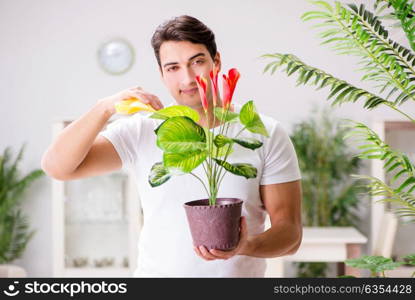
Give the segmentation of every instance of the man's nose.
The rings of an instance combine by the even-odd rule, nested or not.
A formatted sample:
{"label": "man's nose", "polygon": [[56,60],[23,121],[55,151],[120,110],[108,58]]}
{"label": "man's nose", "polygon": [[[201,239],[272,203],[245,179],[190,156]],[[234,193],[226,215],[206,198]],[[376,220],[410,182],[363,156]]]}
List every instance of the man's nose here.
{"label": "man's nose", "polygon": [[182,84],[185,86],[191,86],[194,82],[195,84],[195,78],[196,74],[194,74],[193,70],[189,68],[185,68],[184,71],[182,79]]}

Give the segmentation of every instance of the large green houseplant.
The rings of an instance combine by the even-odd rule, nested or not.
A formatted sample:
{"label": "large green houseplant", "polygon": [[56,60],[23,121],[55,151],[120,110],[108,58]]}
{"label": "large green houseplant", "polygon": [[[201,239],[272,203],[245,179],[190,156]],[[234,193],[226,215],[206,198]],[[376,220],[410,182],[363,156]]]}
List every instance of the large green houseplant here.
{"label": "large green houseplant", "polygon": [[[174,175],[190,174],[200,181],[206,192],[208,198],[186,202],[184,206],[186,211],[195,247],[203,245],[210,249],[214,248],[225,250],[233,249],[239,241],[239,222],[241,214],[242,200],[233,198],[217,198],[220,185],[227,172],[250,179],[257,177],[257,170],[253,165],[246,163],[230,163],[226,160],[232,152],[235,144],[253,150],[260,148],[264,143],[258,139],[238,137],[245,130],[268,137],[268,133],[254,105],[253,101],[249,101],[243,105],[239,113],[231,110],[231,102],[236,85],[240,75],[236,69],[230,69],[227,75],[223,75],[223,92],[222,107],[217,106],[220,95],[218,85],[218,69],[210,73],[210,81],[202,76],[196,77],[200,96],[207,120],[206,126],[201,126],[197,123],[200,118],[198,112],[186,106],[181,105],[169,106],[154,113],[149,117],[164,120],[155,130],[157,137],[157,145],[163,152],[163,160],[154,164],[151,169],[149,177],[149,182],[152,187],[157,187],[169,180]],[[241,129],[235,137],[228,136],[229,124],[240,121]],[[192,171],[201,165],[206,175],[207,184]],[[213,110],[214,114],[213,120],[209,120],[208,107],[208,95],[212,95]],[[219,128],[214,127],[217,118],[221,121]]]}
{"label": "large green houseplant", "polygon": [[[362,100],[365,108],[372,110],[381,106],[387,106],[400,114],[411,122],[415,123],[415,116],[402,110],[402,104],[408,101],[415,101],[415,13],[413,7],[413,1],[405,0],[377,0],[375,6],[378,16],[364,7],[363,3],[359,6],[353,3],[346,5],[340,2],[312,1],[319,9],[307,12],[302,17],[303,21],[315,20],[319,21],[315,26],[322,29],[320,36],[323,40],[322,44],[331,45],[333,50],[342,55],[353,55],[358,57],[361,66],[359,70],[363,75],[360,80],[374,83],[374,92],[365,90],[336,77],[320,69],[306,64],[293,54],[287,54],[275,53],[262,56],[272,60],[263,71],[274,73],[279,67],[285,67],[286,75],[298,74],[298,85],[315,85],[318,89],[327,87],[331,89],[328,98],[335,105]],[[393,178],[390,184],[371,176],[355,175],[355,177],[367,180],[370,194],[383,197],[383,201],[393,202],[398,205],[396,213],[401,216],[405,216],[415,221],[415,165],[406,154],[393,149],[379,138],[375,132],[364,124],[352,121],[350,126],[354,129],[350,136],[357,136],[363,142],[359,147],[362,151],[359,157],[367,159],[379,159],[383,161],[386,172],[392,174]],[[391,39],[387,30],[381,21],[380,14],[385,12],[384,17],[395,19],[406,36],[410,47],[408,48]],[[347,263],[356,267],[381,264],[385,268],[395,268],[398,264],[390,264],[381,257],[364,257],[359,261],[348,261]],[[403,183],[397,184],[397,179],[401,179]],[[368,264],[368,259],[372,264]]]}
{"label": "large green houseplant", "polygon": [[21,176],[18,165],[23,156],[25,146],[23,145],[14,161],[12,155],[10,147],[6,148],[0,158],[0,264],[5,264],[10,263],[21,256],[26,247],[28,242],[32,238],[34,231],[30,230],[26,217],[22,214],[21,203],[23,194],[32,182],[44,175],[43,171],[39,169],[30,172],[26,176]]}
{"label": "large green houseplant", "polygon": [[[356,173],[360,167],[361,161],[342,137],[351,130],[344,127],[340,121],[331,116],[329,109],[319,111],[315,110],[310,118],[295,124],[290,137],[294,145],[297,155],[302,176],[303,197],[302,208],[302,220],[304,226],[356,226],[357,220],[356,211],[360,200],[358,196],[366,191],[360,180],[350,177],[351,173]],[[323,262],[300,262],[298,266],[298,277],[325,277],[327,272],[328,264]]]}

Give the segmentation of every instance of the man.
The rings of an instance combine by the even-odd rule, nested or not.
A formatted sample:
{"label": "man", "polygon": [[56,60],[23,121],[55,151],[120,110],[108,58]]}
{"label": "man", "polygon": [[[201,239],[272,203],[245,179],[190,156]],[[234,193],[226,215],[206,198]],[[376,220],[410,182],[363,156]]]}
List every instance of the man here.
{"label": "man", "polygon": [[[109,118],[115,113],[114,103],[134,97],[156,109],[164,108],[161,101],[154,95],[136,86],[98,101],[92,109],[64,129],[45,153],[42,159],[42,167],[48,175],[60,180],[69,180],[104,174],[123,168],[135,173],[144,217],[144,223],[140,234],[138,266],[134,276],[151,277],[263,277],[265,270],[265,258],[292,254],[298,249],[302,237],[301,214],[301,192],[300,175],[297,159],[292,143],[280,124],[273,118],[260,114],[270,135],[269,139],[246,131],[241,136],[248,138],[253,137],[263,141],[264,146],[254,151],[237,146],[228,158],[228,162],[252,163],[258,170],[258,178],[248,179],[227,173],[220,186],[218,197],[232,197],[244,200],[241,222],[240,243],[233,251],[208,250],[202,245],[192,248],[192,241],[183,206],[184,202],[205,198],[204,189],[191,175],[173,176],[169,181],[153,189],[148,182],[149,171],[154,163],[162,160],[162,151],[156,147],[156,136],[153,130],[162,122],[139,114],[115,122],[102,131]],[[200,21],[190,16],[179,16],[159,26],[153,36],[152,43],[163,82],[175,100],[172,104],[186,105],[196,110],[201,117],[199,125],[208,126],[194,77],[198,74],[207,77],[211,70],[221,68],[221,58],[217,50],[213,32]],[[228,132],[229,136],[234,137],[241,128],[239,123],[233,123]],[[272,227],[264,232],[264,221],[269,214]],[[193,172],[203,178],[203,171],[199,165]],[[232,109],[238,112],[242,106],[236,102]],[[209,120],[213,120],[213,112],[209,109]],[[209,93],[209,107],[212,108],[212,98]],[[209,127],[219,127],[219,121]]]}

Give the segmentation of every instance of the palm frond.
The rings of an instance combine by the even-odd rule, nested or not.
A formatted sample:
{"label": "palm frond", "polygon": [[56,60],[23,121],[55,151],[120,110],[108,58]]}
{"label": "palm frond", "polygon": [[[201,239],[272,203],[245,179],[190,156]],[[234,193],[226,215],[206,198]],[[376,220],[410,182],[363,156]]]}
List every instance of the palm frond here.
{"label": "palm frond", "polygon": [[393,149],[387,144],[381,140],[378,134],[361,122],[350,121],[349,125],[344,126],[355,128],[351,132],[344,137],[346,139],[350,137],[356,137],[358,141],[362,142],[363,144],[357,147],[363,151],[357,156],[363,159],[379,159],[385,162],[384,167],[387,173],[395,173],[390,183],[394,183],[399,178],[404,178],[403,182],[394,190],[398,193],[403,192],[406,188],[408,193],[415,191],[415,165],[410,160],[408,156],[401,152]]}
{"label": "palm frond", "polygon": [[5,198],[5,194],[9,192],[12,186],[16,184],[18,175],[18,166],[23,156],[25,145],[23,145],[19,151],[18,154],[13,162],[10,161],[11,157],[10,152],[10,148],[6,148],[3,154],[2,161],[1,171],[2,171],[1,175],[0,196],[0,201]]}
{"label": "palm frond", "polygon": [[[10,147],[8,147],[3,151],[3,155],[0,156],[0,194],[1,196],[4,190],[6,186],[6,180],[8,180],[9,174],[7,174],[8,168],[7,164],[9,163],[11,156],[11,151]],[[1,197],[0,195],[0,200],[1,202]]]}
{"label": "palm frond", "polygon": [[15,211],[11,211],[5,218],[0,218],[1,223],[0,228],[0,263],[6,263],[14,260],[20,258],[27,244],[34,235],[34,231],[29,231],[29,225],[26,217],[22,215],[20,209]]}
{"label": "palm frond", "polygon": [[368,109],[372,109],[382,104],[389,106],[394,106],[393,102],[384,99],[363,89],[359,88],[320,69],[307,65],[294,55],[290,54],[283,54],[275,53],[273,54],[266,54],[261,57],[266,58],[270,58],[274,60],[267,64],[263,72],[269,72],[273,75],[277,69],[282,66],[286,66],[285,71],[289,77],[296,72],[298,74],[297,85],[305,85],[308,83],[312,85],[316,85],[318,90],[319,89],[330,86],[330,92],[328,99],[334,98],[332,105],[339,105],[348,102],[355,102],[361,98],[365,99],[364,107]]}
{"label": "palm frond", "polygon": [[395,213],[402,218],[404,217],[409,218],[413,221],[415,221],[415,196],[411,193],[399,191],[390,187],[385,183],[375,177],[362,175],[353,175],[353,177],[363,180],[368,180],[369,182],[368,186],[370,189],[370,194],[373,196],[384,197],[379,201],[393,203],[398,205],[398,208],[395,209]]}
{"label": "palm frond", "polygon": [[305,21],[317,19],[323,20],[318,27],[329,27],[319,34],[323,40],[322,44],[331,44],[333,50],[340,54],[355,55],[360,58],[361,70],[366,74],[360,79],[377,82],[381,92],[388,91],[387,99],[397,93],[392,102],[396,105],[400,105],[410,99],[415,101],[415,59],[415,55],[409,50],[388,38],[388,32],[382,25],[380,20],[369,11],[365,9],[364,5],[357,6],[352,4],[346,7],[339,2],[335,2],[333,6],[325,1],[311,1],[322,9],[318,11],[311,11],[306,13],[301,17]]}
{"label": "palm frond", "polygon": [[20,257],[29,241],[35,232],[29,230],[29,226],[26,217],[22,215],[20,207],[23,192],[27,189],[32,182],[44,175],[43,171],[39,169],[29,172],[30,173],[22,177],[19,171],[19,164],[23,156],[25,145],[23,145],[15,158],[12,162],[11,151],[9,147],[4,150],[3,155],[0,156],[0,263],[6,263],[14,260]]}
{"label": "palm frond", "polygon": [[[413,8],[415,2],[406,0],[377,0],[375,4],[375,8],[380,7],[379,11],[392,7],[394,12],[389,13],[387,16],[394,18],[398,20],[401,26],[400,26],[405,33],[408,41],[412,49],[415,50],[415,12]],[[383,6],[379,5],[383,2]]]}

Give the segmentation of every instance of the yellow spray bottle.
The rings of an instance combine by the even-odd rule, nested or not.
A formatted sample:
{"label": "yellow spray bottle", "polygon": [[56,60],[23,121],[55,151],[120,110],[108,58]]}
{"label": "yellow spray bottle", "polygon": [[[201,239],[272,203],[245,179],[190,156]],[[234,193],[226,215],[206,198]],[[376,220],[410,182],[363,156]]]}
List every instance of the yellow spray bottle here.
{"label": "yellow spray bottle", "polygon": [[135,98],[131,98],[115,103],[115,108],[117,113],[124,114],[132,114],[141,111],[156,112],[156,111],[151,105],[143,103],[137,99]]}

